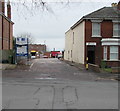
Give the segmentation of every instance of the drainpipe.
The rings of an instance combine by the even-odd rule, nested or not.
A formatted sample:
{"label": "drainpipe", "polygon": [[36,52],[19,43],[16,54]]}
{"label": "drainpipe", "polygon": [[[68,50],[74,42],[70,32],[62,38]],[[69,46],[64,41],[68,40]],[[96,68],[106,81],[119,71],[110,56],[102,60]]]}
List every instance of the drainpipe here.
{"label": "drainpipe", "polygon": [[4,47],[3,46],[3,38],[4,34],[3,33],[3,27],[4,29],[3,25],[4,27],[3,21],[4,19],[2,15],[2,51]]}

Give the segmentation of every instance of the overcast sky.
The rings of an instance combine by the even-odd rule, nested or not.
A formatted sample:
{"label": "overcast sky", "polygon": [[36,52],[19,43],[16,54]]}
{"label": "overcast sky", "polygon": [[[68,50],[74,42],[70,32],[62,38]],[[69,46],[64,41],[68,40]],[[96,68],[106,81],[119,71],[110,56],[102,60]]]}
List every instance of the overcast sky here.
{"label": "overcast sky", "polygon": [[110,7],[112,2],[118,2],[118,0],[101,0],[102,2],[95,0],[77,0],[77,2],[71,2],[67,5],[59,3],[60,2],[55,3],[53,2],[49,2],[48,5],[50,12],[38,10],[33,11],[36,12],[34,15],[31,14],[32,10],[30,11],[26,10],[25,8],[21,7],[18,8],[18,12],[16,7],[18,7],[17,5],[13,5],[12,8],[12,19],[15,24],[14,25],[14,36],[18,37],[17,36],[24,33],[31,33],[32,37],[33,37],[34,43],[39,44],[44,44],[44,41],[48,48],[49,50],[53,50],[53,48],[56,48],[56,50],[64,50],[65,38],[65,32],[75,23],[83,16],[92,12],[96,10],[105,6]]}

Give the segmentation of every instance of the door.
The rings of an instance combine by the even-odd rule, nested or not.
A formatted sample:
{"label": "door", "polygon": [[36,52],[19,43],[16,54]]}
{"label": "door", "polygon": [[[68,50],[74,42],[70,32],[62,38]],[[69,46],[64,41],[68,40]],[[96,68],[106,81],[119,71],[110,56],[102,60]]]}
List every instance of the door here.
{"label": "door", "polygon": [[93,64],[95,64],[95,46],[87,46],[87,51],[88,63]]}

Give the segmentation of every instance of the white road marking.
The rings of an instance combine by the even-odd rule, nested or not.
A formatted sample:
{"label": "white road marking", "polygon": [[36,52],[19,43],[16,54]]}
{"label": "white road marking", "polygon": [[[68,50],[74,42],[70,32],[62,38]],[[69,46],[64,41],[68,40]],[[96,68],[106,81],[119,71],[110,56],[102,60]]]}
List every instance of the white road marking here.
{"label": "white road marking", "polygon": [[40,77],[42,78],[34,78],[37,79],[46,79],[50,80],[57,79],[55,78],[46,78]]}
{"label": "white road marking", "polygon": [[30,67],[30,70],[34,64],[33,62]]}

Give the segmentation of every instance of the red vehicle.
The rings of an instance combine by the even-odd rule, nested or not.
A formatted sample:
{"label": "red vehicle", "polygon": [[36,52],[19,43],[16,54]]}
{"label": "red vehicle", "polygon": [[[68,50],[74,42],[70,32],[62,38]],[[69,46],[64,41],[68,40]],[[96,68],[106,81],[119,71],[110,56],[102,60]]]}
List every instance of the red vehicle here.
{"label": "red vehicle", "polygon": [[57,58],[60,53],[61,55],[60,51],[51,51],[51,57],[53,58]]}

